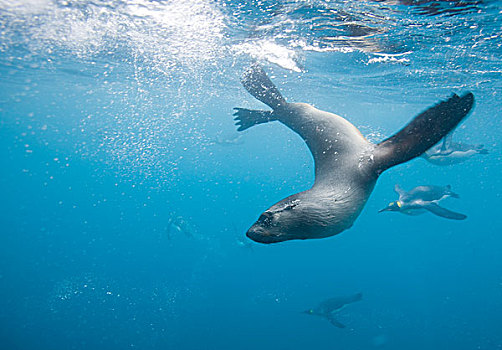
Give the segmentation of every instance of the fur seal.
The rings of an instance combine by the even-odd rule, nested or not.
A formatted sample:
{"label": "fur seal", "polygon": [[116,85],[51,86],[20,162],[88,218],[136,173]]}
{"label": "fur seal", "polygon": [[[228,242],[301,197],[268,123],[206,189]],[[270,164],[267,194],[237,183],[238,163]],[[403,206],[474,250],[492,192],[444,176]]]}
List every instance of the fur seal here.
{"label": "fur seal", "polygon": [[448,197],[459,198],[459,195],[453,192],[450,185],[444,186],[418,186],[407,192],[402,189],[399,185],[395,185],[394,191],[400,196],[398,200],[390,203],[386,208],[380,210],[379,212],[390,211],[395,211],[409,215],[418,215],[428,211],[438,216],[449,219],[458,220],[463,220],[468,217],[465,215],[451,211],[438,205],[438,202]]}
{"label": "fur seal", "polygon": [[241,81],[246,90],[257,99],[269,106],[271,111],[254,110],[235,108],[234,118],[239,132],[256,125],[277,120],[301,136],[309,148],[313,156],[315,165],[315,181],[313,187],[308,190],[294,194],[282,200],[265,211],[246,233],[247,237],[259,243],[273,243],[297,239],[323,238],[335,235],[351,227],[363,208],[373,189],[380,174],[387,169],[417,157],[438,142],[465,118],[474,104],[474,97],[472,93],[467,93],[460,97],[456,95],[428,109],[417,116],[399,132],[378,144],[373,144],[366,140],[355,126],[345,119],[337,115],[323,111],[304,103],[288,103],[266,74],[260,65],[254,63],[243,75]]}
{"label": "fur seal", "polygon": [[315,308],[304,311],[305,314],[320,316],[329,320],[331,324],[339,328],[345,328],[346,326],[334,318],[335,314],[344,308],[348,304],[362,300],[362,293],[358,293],[350,296],[340,297],[336,297],[328,299],[322,302]]}

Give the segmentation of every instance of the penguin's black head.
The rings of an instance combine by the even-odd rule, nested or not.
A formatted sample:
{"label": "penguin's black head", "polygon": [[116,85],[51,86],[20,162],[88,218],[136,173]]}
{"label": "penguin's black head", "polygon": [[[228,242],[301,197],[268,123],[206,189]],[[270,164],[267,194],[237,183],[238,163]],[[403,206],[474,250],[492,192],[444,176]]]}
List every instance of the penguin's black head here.
{"label": "penguin's black head", "polygon": [[380,210],[379,209],[379,213],[386,211],[400,211],[402,206],[402,203],[399,201],[395,201],[390,203],[389,203],[387,207]]}

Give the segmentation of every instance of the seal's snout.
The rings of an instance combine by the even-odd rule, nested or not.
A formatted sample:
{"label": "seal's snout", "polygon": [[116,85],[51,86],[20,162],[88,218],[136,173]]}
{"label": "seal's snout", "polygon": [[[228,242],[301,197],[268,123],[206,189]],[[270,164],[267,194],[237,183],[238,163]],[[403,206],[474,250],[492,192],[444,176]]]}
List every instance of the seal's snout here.
{"label": "seal's snout", "polygon": [[261,238],[261,236],[254,234],[256,233],[250,232],[248,231],[246,234],[247,237],[253,241],[258,243],[262,243],[266,244],[268,242],[263,241]]}
{"label": "seal's snout", "polygon": [[260,243],[266,244],[271,243],[267,238],[267,236],[260,233],[252,228],[248,230],[246,234],[247,237],[255,242]]}
{"label": "seal's snout", "polygon": [[265,229],[258,227],[254,225],[247,231],[246,235],[247,237],[255,242],[265,244],[275,243],[283,241],[284,240],[279,237],[274,235]]}

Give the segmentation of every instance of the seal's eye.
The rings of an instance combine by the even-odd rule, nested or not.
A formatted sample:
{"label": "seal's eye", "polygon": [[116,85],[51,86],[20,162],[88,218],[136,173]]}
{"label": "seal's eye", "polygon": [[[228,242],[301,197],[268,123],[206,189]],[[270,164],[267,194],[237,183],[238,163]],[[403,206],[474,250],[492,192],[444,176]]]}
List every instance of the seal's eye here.
{"label": "seal's eye", "polygon": [[273,214],[272,214],[269,212],[264,212],[259,218],[257,222],[261,224],[263,226],[268,227],[272,225],[273,219]]}

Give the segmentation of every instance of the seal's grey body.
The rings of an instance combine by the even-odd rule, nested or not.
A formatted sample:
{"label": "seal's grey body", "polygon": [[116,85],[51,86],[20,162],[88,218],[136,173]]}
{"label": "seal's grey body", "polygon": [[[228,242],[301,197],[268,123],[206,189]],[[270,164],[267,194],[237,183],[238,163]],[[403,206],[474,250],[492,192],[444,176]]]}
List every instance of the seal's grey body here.
{"label": "seal's grey body", "polygon": [[448,197],[459,198],[458,194],[451,191],[451,186],[418,186],[407,192],[402,189],[399,185],[395,185],[395,191],[399,196],[398,200],[390,203],[387,207],[378,212],[391,211],[397,211],[404,214],[411,215],[418,215],[428,211],[438,216],[449,219],[458,220],[464,220],[468,216],[451,211],[438,205],[440,201]]}
{"label": "seal's grey body", "polygon": [[[339,116],[319,110],[307,104],[299,103],[290,103],[273,111],[280,114],[288,127],[294,130],[301,130],[303,136],[313,154],[315,162],[315,184],[310,190],[298,193],[281,201],[265,212],[260,220],[265,225],[258,225],[248,232],[248,236],[263,243],[267,243],[277,240],[320,238],[327,237],[341,232],[350,227],[363,208],[376,182],[376,174],[367,172],[363,165],[371,161],[370,157],[372,146],[353,125]],[[281,220],[280,235],[267,235],[263,229],[271,229],[266,225],[271,219],[271,226]]]}
{"label": "seal's grey body", "polygon": [[345,328],[345,325],[335,319],[335,315],[347,305],[351,303],[356,302],[362,300],[362,295],[363,294],[359,293],[351,296],[336,297],[328,299],[322,302],[316,307],[312,309],[304,311],[306,314],[319,316],[325,318],[330,321],[330,323],[339,328]]}
{"label": "seal's grey body", "polygon": [[483,145],[480,144],[472,145],[461,142],[453,142],[452,137],[453,131],[443,138],[443,142],[439,145],[433,147],[425,152],[422,157],[432,164],[444,166],[461,163],[471,158],[477,154],[488,154],[488,150],[485,149]]}
{"label": "seal's grey body", "polygon": [[245,72],[242,81],[244,87],[256,98],[271,107],[273,111],[262,111],[237,108],[235,114],[239,132],[251,126],[277,120],[284,124],[301,136],[307,144],[313,156],[315,165],[315,182],[311,189],[290,196],[274,205],[262,214],[257,221],[247,232],[247,236],[256,242],[271,243],[295,239],[323,238],[337,234],[351,227],[363,208],[372,191],[378,177],[384,170],[420,155],[442,138],[466,116],[473,104],[473,95],[469,93],[462,97],[454,96],[422,113],[398,133],[377,145],[368,142],[361,134],[358,129],[345,119],[337,115],[317,109],[305,103],[287,103],[259,65],[254,65]]}

